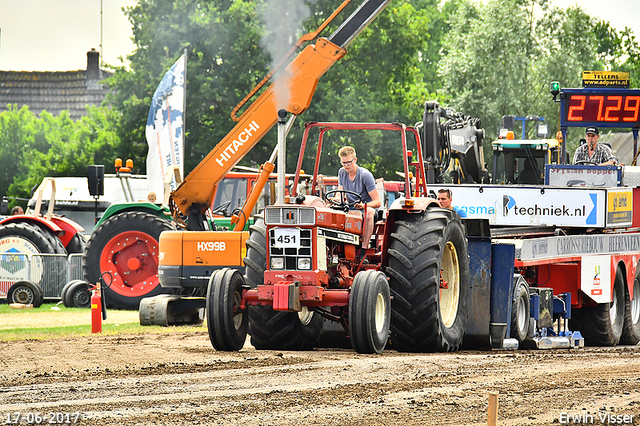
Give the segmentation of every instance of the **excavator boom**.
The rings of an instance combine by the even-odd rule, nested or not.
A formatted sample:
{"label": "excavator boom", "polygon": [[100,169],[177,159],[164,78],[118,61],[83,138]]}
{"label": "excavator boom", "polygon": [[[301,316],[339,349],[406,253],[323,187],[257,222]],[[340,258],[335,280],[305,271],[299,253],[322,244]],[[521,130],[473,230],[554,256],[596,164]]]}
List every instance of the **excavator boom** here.
{"label": "excavator boom", "polygon": [[[316,43],[308,45],[280,72],[276,73],[274,81],[247,109],[242,115],[238,123],[200,163],[171,195],[171,204],[185,216],[189,216],[193,213],[203,213],[212,203],[217,185],[223,178],[264,136],[277,122],[277,111],[283,109],[297,116],[308,108],[320,77],[336,62],[346,54],[346,48],[353,40],[392,0],[366,0],[343,23],[329,38],[317,38]],[[348,0],[343,3],[342,8],[352,0]],[[332,13],[330,20],[337,15]],[[321,27],[326,26],[326,21]]]}
{"label": "excavator boom", "polygon": [[[206,231],[202,216],[212,203],[218,185],[224,177],[265,135],[278,121],[278,111],[285,110],[292,115],[290,120],[308,108],[320,78],[331,66],[346,54],[346,48],[365,27],[389,4],[392,0],[363,0],[360,5],[329,38],[318,37],[322,31],[352,0],[346,0],[317,30],[302,37],[286,57],[232,112],[232,118],[236,119],[235,113],[268,81],[273,81],[242,114],[238,123],[186,178],[171,195],[170,204],[174,216],[179,219],[178,212],[189,217],[186,231],[164,231],[159,237],[158,274],[161,286],[179,295],[167,297],[161,296],[143,299],[139,306],[141,323],[150,324],[175,324],[202,320],[197,311],[204,306],[209,280],[214,270],[227,267],[242,268],[249,233],[241,231],[273,167],[274,154],[264,166],[261,180],[254,185],[242,211],[232,217],[233,231]],[[302,44],[313,40],[316,44],[308,44],[294,58],[293,55]],[[278,171],[284,173],[283,167]]]}

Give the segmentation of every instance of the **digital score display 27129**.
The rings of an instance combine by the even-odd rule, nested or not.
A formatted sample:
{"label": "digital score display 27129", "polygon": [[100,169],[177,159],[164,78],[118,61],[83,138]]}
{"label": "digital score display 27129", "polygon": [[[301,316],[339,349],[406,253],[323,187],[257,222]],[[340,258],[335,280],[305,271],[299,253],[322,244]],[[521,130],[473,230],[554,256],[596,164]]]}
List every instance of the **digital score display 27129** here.
{"label": "digital score display 27129", "polygon": [[622,127],[631,128],[640,126],[640,90],[608,89],[563,89],[564,95],[562,101],[562,126],[585,126],[592,125],[604,127]]}

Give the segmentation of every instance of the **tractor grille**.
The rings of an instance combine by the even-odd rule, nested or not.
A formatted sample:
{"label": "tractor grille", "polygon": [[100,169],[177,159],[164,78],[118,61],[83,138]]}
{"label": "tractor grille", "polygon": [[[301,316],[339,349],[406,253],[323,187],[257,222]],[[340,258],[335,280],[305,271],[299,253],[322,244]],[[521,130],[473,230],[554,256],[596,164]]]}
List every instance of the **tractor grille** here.
{"label": "tractor grille", "polygon": [[[311,270],[312,248],[312,229],[299,229],[299,240],[295,246],[287,247],[278,247],[279,244],[276,244],[277,228],[272,228],[269,232],[269,251],[271,262],[271,269],[298,270]],[[282,267],[274,267],[274,258],[283,258]],[[298,266],[302,263],[298,260],[303,259],[308,259],[309,268],[304,268]]]}
{"label": "tractor grille", "polygon": [[269,207],[265,209],[265,223],[268,225],[315,225],[315,209],[308,207],[290,207]]}

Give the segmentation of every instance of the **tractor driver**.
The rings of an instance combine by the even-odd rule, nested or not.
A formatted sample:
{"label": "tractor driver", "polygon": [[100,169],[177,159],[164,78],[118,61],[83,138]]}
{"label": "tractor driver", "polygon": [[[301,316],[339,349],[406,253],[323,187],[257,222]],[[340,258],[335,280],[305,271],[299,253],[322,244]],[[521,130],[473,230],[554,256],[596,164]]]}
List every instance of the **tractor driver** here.
{"label": "tractor driver", "polygon": [[588,162],[603,166],[617,164],[617,159],[610,148],[606,145],[598,143],[599,137],[599,128],[591,126],[586,128],[585,135],[586,141],[587,143],[580,145],[575,152],[573,162],[575,164],[582,161]]}
{"label": "tractor driver", "polygon": [[[338,190],[346,190],[354,192],[360,195],[362,202],[357,203],[354,208],[360,210],[365,210],[366,214],[362,246],[363,250],[367,248],[373,232],[374,220],[377,208],[381,207],[382,204],[376,186],[375,179],[370,171],[357,165],[357,159],[355,149],[349,146],[344,146],[339,151],[339,156],[342,167],[338,173]],[[347,193],[347,198],[348,202],[354,202],[358,199],[353,195]]]}

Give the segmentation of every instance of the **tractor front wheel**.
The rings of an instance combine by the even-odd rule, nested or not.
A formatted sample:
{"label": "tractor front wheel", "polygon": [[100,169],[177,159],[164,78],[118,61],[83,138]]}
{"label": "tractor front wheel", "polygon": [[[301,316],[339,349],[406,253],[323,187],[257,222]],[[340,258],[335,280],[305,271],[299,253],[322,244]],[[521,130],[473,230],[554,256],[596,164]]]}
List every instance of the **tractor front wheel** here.
{"label": "tractor front wheel", "polygon": [[382,353],[388,338],[391,312],[390,291],[385,275],[381,271],[368,270],[357,273],[351,288],[348,317],[349,321],[349,331],[351,343],[354,350],[360,353]]}
{"label": "tractor front wheel", "polygon": [[247,315],[240,307],[242,299],[242,289],[244,282],[242,275],[236,270],[224,268],[213,272],[209,281],[206,300],[206,313],[208,333],[212,344],[215,349],[221,351],[236,351],[242,349],[246,340],[247,330]]}

